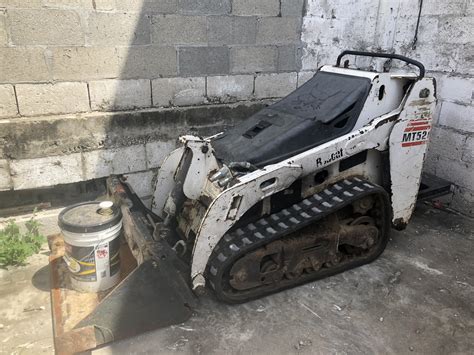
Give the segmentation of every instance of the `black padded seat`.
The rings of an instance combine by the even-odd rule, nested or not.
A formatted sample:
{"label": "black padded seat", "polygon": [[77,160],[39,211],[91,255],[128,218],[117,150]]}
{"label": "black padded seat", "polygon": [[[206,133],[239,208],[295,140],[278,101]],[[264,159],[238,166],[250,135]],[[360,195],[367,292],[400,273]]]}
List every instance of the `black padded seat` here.
{"label": "black padded seat", "polygon": [[259,167],[278,162],[350,132],[354,126],[363,107],[371,86],[371,80],[366,78],[319,71],[312,79],[278,102],[263,109],[227,131],[212,142],[217,158],[226,163],[235,162],[249,162]]}

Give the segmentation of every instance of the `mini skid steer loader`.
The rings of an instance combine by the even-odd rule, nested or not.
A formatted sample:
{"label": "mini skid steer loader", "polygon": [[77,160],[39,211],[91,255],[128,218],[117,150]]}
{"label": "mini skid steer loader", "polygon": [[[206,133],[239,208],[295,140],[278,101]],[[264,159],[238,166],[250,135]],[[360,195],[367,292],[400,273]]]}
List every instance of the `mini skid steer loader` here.
{"label": "mini skid steer loader", "polygon": [[[419,192],[422,171],[436,100],[435,79],[425,77],[422,63],[400,55],[345,51],[339,55],[335,66],[327,65],[320,68],[313,78],[283,99],[267,107],[225,132],[206,138],[188,135],[180,138],[182,146],[168,155],[159,171],[151,211],[144,208],[129,186],[118,175],[108,179],[109,196],[122,211],[125,239],[137,265],[116,288],[102,298],[94,310],[78,322],[67,335],[61,327],[59,347],[69,350],[89,336],[95,338],[82,349],[158,327],[182,322],[190,316],[196,304],[195,292],[207,286],[219,300],[229,303],[241,303],[369,263],[380,255],[387,244],[391,227],[402,230],[410,220]],[[346,54],[400,60],[419,68],[419,74],[366,71],[350,68],[346,60],[341,67],[341,60]],[[445,193],[450,187],[427,191],[427,196]],[[64,319],[55,319],[56,327],[60,326]],[[56,295],[56,304],[64,301]]]}

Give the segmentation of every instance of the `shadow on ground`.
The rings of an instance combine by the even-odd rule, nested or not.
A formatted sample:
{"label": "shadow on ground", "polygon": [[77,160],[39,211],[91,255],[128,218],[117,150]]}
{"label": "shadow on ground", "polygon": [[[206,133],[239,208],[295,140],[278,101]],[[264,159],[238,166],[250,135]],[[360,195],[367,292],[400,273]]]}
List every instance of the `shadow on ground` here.
{"label": "shadow on ground", "polygon": [[49,265],[47,265],[37,270],[39,271],[36,271],[31,280],[34,287],[38,289],[39,290],[50,293],[50,269]]}
{"label": "shadow on ground", "polygon": [[372,264],[271,296],[242,305],[232,306],[219,303],[208,297],[201,298],[201,305],[192,318],[184,324],[147,333],[137,337],[112,344],[94,352],[98,354],[113,353],[182,353],[186,354],[261,353],[283,354],[298,353],[314,354],[349,353],[353,354],[406,353],[444,354],[449,353],[469,353],[474,347],[474,307],[472,300],[474,289],[474,256],[471,252],[474,240],[474,220],[425,207],[420,205],[409,228],[402,232],[393,232],[388,248],[382,256]]}

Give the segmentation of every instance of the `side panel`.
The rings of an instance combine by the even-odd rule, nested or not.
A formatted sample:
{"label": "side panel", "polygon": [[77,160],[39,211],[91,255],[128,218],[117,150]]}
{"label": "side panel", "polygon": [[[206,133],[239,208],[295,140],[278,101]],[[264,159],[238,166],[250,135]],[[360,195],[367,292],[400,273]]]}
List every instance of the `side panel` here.
{"label": "side panel", "polygon": [[404,106],[390,136],[389,146],[390,154],[390,166],[392,197],[393,223],[396,229],[403,229],[409,221],[415,206],[421,178],[421,174],[430,132],[432,125],[432,116],[434,112],[436,103],[435,90],[435,82],[433,78],[424,78],[414,84],[408,96]]}
{"label": "side panel", "polygon": [[388,73],[380,73],[372,82],[372,87],[366,101],[363,109],[360,114],[357,122],[353,130],[363,127],[375,117],[378,117],[391,111],[399,107],[405,95],[403,88],[406,84],[407,80],[403,78],[394,78]]}
{"label": "side panel", "polygon": [[208,174],[213,171],[216,171],[219,167],[210,144],[203,140],[193,140],[186,143],[187,147],[191,148],[193,157],[183,187],[183,191],[187,198],[195,200],[202,195],[204,187],[208,178]]}
{"label": "side panel", "polygon": [[289,165],[283,166],[274,165],[269,167],[266,172],[249,181],[235,185],[223,192],[211,203],[201,224],[199,230],[194,246],[191,275],[193,279],[193,284],[194,288],[205,285],[203,273],[210,255],[215,246],[225,233],[249,208],[262,199],[286,188],[292,184],[295,180],[301,176],[302,170],[300,166]]}
{"label": "side panel", "polygon": [[163,210],[167,199],[171,191],[173,190],[175,183],[174,175],[181,160],[184,152],[185,147],[181,147],[173,151],[172,151],[164,161],[161,167],[158,172],[157,180],[153,196],[152,211],[158,215],[158,216],[163,217]]}

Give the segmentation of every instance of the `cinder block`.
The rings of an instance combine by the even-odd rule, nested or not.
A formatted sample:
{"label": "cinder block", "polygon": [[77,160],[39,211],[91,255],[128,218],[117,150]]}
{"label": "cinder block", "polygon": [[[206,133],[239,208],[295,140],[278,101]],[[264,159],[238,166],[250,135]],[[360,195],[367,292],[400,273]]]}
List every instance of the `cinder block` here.
{"label": "cinder block", "polygon": [[472,105],[474,96],[474,79],[470,78],[457,77],[449,76],[442,76],[437,82],[437,89],[438,97],[443,100]]}
{"label": "cinder block", "polygon": [[0,85],[0,117],[9,117],[14,116],[18,114],[18,110],[16,102],[14,89],[12,85]]}
{"label": "cinder block", "polygon": [[0,191],[10,190],[12,187],[12,182],[10,174],[10,170],[8,165],[8,161],[4,159],[0,159]]}
{"label": "cinder block", "polygon": [[[457,71],[465,74],[474,76],[474,67],[472,64],[472,59],[474,56],[474,43],[470,41],[461,46],[457,45],[453,45],[452,47],[457,47],[459,55],[457,56],[456,61],[455,67]],[[455,50],[452,48],[448,48],[447,54],[449,50]],[[474,15],[474,9],[473,11],[473,17]],[[451,62],[453,61],[451,58]]]}
{"label": "cinder block", "polygon": [[463,147],[462,156],[462,160],[467,163],[474,165],[474,137],[472,136],[468,136],[470,137],[467,137],[466,141]]}
{"label": "cinder block", "polygon": [[119,57],[117,53],[117,49],[113,47],[58,47],[51,49],[51,55],[53,60],[52,71],[53,78],[60,81],[77,80],[88,80],[119,77],[122,72],[123,63],[119,62]]}
{"label": "cinder block", "polygon": [[207,77],[207,95],[211,101],[226,102],[230,102],[250,99],[253,93],[254,79],[253,75],[236,75],[232,76],[223,76]]}
{"label": "cinder block", "polygon": [[113,79],[109,80],[93,81],[89,83],[89,89],[91,106],[92,110],[96,110],[101,111],[131,109],[149,107],[151,106],[151,88],[150,81],[146,79],[136,80],[116,80]]}
{"label": "cinder block", "polygon": [[315,74],[315,72],[313,71],[303,71],[298,73],[297,86],[299,87],[312,78]]}
{"label": "cinder block", "polygon": [[229,48],[224,46],[222,47],[180,47],[178,54],[178,69],[180,75],[202,75],[225,74],[229,73]]}
{"label": "cinder block", "polygon": [[[316,70],[322,65],[334,63],[337,57],[342,51],[348,47],[352,47],[360,39],[348,40],[347,43],[340,41],[340,37],[335,37],[330,39],[327,43],[325,37],[328,34],[321,34],[321,30],[331,25],[330,23],[325,23],[320,30],[314,29],[312,22],[313,18],[304,17],[305,22],[303,26],[304,29],[301,36],[302,38],[302,42],[307,44],[302,49],[301,66],[302,70],[307,71]],[[351,34],[348,38],[354,38]],[[318,42],[320,37],[322,38],[320,43]],[[348,33],[351,29],[347,29]]]}
{"label": "cinder block", "polygon": [[134,1],[126,0],[115,0],[117,10],[129,12],[140,12],[144,13],[149,12],[155,12],[169,14],[177,12],[177,0],[132,0]]}
{"label": "cinder block", "polygon": [[111,174],[120,174],[146,170],[145,151],[144,145],[135,145],[116,149],[111,149],[97,150],[83,153],[84,179],[87,180],[107,176]]}
{"label": "cinder block", "polygon": [[426,154],[425,159],[423,165],[423,171],[429,173],[436,175],[436,167],[438,163],[439,157],[439,156],[435,154],[431,154],[428,150],[427,156]]}
{"label": "cinder block", "polygon": [[293,71],[297,70],[299,66],[298,59],[298,46],[292,44],[288,45],[278,46],[278,71]]}
{"label": "cinder block", "polygon": [[[42,2],[42,6],[46,8],[69,9],[81,9],[92,10],[93,8],[93,2],[88,0],[41,0]],[[93,0],[96,1],[98,0]]]}
{"label": "cinder block", "polygon": [[257,22],[255,17],[218,16],[208,16],[208,29],[209,45],[222,45],[245,44],[256,44],[256,34]]}
{"label": "cinder block", "polygon": [[170,45],[191,44],[195,45],[202,44],[207,44],[207,21],[205,16],[180,16],[174,15],[164,16],[158,15],[152,17],[152,41],[154,44],[165,45]]}
{"label": "cinder block", "polygon": [[257,20],[257,44],[282,44],[293,43],[299,40],[299,33],[301,30],[301,19],[294,17],[264,17]]}
{"label": "cinder block", "polygon": [[[303,30],[301,36],[301,40],[306,43],[319,47],[332,45],[334,38],[340,39],[344,35],[346,21],[336,19],[334,20],[317,17],[305,17],[303,20]],[[351,43],[356,35],[356,33],[352,32],[349,41]],[[331,31],[327,31],[329,27]]]}
{"label": "cinder block", "polygon": [[79,152],[74,154],[48,157],[31,159],[11,160],[10,166],[14,190],[18,190],[50,186],[61,184],[71,183],[83,180],[81,157]]}
{"label": "cinder block", "polygon": [[44,55],[44,49],[36,47],[20,48],[13,48],[3,47],[0,51],[0,63],[1,67],[0,74],[0,82],[9,82],[16,83],[26,81],[41,81],[49,79],[49,74]]}
{"label": "cinder block", "polygon": [[[412,43],[413,39],[413,34],[416,29],[416,18],[413,17],[413,6],[409,13],[405,12],[402,5],[395,10],[387,11],[389,6],[387,2],[382,2],[380,11],[377,17],[379,21],[375,30],[371,28],[371,32],[375,32],[375,42],[383,48],[390,48],[408,43]],[[420,43],[425,44],[431,42],[436,36],[438,29],[437,18],[423,16],[423,21],[420,21],[417,37],[417,48]],[[403,64],[395,61],[392,66],[402,66]],[[395,37],[393,31],[397,31]],[[345,18],[343,22],[347,21]]]}
{"label": "cinder block", "polygon": [[120,78],[154,78],[162,76],[173,76],[177,74],[177,56],[176,49],[172,47],[140,46],[135,46],[131,47],[122,47],[117,49],[119,65],[121,68]]}
{"label": "cinder block", "polygon": [[438,156],[447,159],[460,160],[463,152],[463,147],[466,140],[466,136],[450,128],[442,127],[437,126],[432,128],[430,135],[429,154]]}
{"label": "cinder block", "polygon": [[21,0],[0,0],[0,7],[17,8],[17,7],[24,8],[40,8],[42,5],[42,0],[27,0],[29,1]]}
{"label": "cinder block", "polygon": [[[115,9],[116,3],[114,0],[95,0],[92,2],[93,8],[94,10],[103,11],[110,11]],[[132,2],[135,3],[137,2]]]}
{"label": "cinder block", "polygon": [[454,189],[454,193],[450,207],[456,210],[466,214],[469,216],[474,217],[474,191],[473,189],[458,187],[456,186]]}
{"label": "cinder block", "polygon": [[[326,64],[328,59],[332,61],[343,49],[352,48],[357,45],[360,50],[372,50],[377,38],[375,28],[377,24],[377,17],[370,17],[370,15],[364,14],[360,16],[365,20],[359,20],[358,17],[352,16],[349,18],[327,18],[311,17],[305,16],[303,26],[304,29],[301,35],[301,40],[309,45],[309,50],[314,52],[312,54],[318,56],[321,64]],[[365,57],[357,57],[356,62],[361,58],[365,61]],[[357,3],[354,7],[358,8]]]}
{"label": "cinder block", "polygon": [[150,20],[148,16],[137,13],[115,13],[91,12],[87,20],[88,25],[86,41],[90,45],[141,45],[151,43],[150,34]]}
{"label": "cinder block", "polygon": [[452,182],[458,186],[474,190],[474,170],[473,166],[468,163],[464,162],[460,160],[455,160],[440,158],[436,167],[436,175],[442,178]]}
{"label": "cinder block", "polygon": [[274,47],[232,47],[230,53],[231,73],[246,73],[261,72],[276,71],[277,67],[277,49]]}
{"label": "cinder block", "polygon": [[433,1],[429,1],[425,4],[424,2],[422,11],[423,15],[465,15],[466,3],[464,0],[446,0],[441,2]]}
{"label": "cinder block", "polygon": [[[327,6],[328,4],[322,1],[308,1],[306,12],[306,17],[313,17],[333,19],[359,19],[362,24],[369,17],[373,17],[377,16],[379,8],[378,6],[374,6],[373,0],[346,0],[344,1],[331,2],[329,6]],[[408,2],[403,1],[400,3],[406,3],[410,5],[411,12],[413,10],[413,6]],[[352,21],[349,25],[353,25]]]}
{"label": "cinder block", "polygon": [[446,43],[462,44],[472,42],[472,31],[471,31],[474,27],[474,17],[468,16],[460,16],[458,17],[449,17],[449,20],[445,21],[441,21],[438,28],[438,32],[436,37],[438,41]]}
{"label": "cinder block", "polygon": [[232,9],[232,13],[236,15],[243,16],[278,16],[280,12],[280,0],[257,0],[259,1],[251,0],[233,0]]}
{"label": "cinder block", "polygon": [[150,170],[145,171],[123,175],[126,179],[127,183],[131,185],[134,191],[140,198],[152,196],[153,190],[152,181],[154,176],[154,172]]}
{"label": "cinder block", "polygon": [[468,132],[474,132],[474,106],[470,106],[462,105],[450,102],[443,101],[442,104],[438,121],[439,125],[443,125],[457,129]]}
{"label": "cinder block", "polygon": [[6,46],[8,43],[8,39],[6,23],[6,10],[4,9],[0,9],[0,46]]}
{"label": "cinder block", "polygon": [[[435,47],[439,44],[438,39],[439,18],[425,16],[427,17],[423,17],[423,22],[420,21],[418,35],[418,42],[426,44],[433,43]],[[416,22],[409,16],[403,17],[404,21],[397,20],[396,24],[397,28],[405,28],[404,35],[397,38],[395,43],[406,43],[411,39],[411,33],[416,30]],[[405,21],[410,23],[410,25],[406,25],[406,28],[404,23]]]}
{"label": "cinder block", "polygon": [[16,45],[84,45],[84,34],[79,15],[76,11],[44,9],[40,10],[25,9],[13,10],[8,11],[11,38],[11,42]]}
{"label": "cinder block", "polygon": [[89,102],[87,84],[78,82],[64,82],[53,84],[20,84],[16,85],[17,96],[20,114],[26,116],[69,113],[89,111]]}
{"label": "cinder block", "polygon": [[287,95],[296,89],[297,79],[297,73],[280,73],[278,74],[267,74],[257,75],[255,82],[255,96],[258,98],[276,98],[283,97]]}
{"label": "cinder block", "polygon": [[123,159],[117,154],[117,150],[104,149],[102,150],[96,150],[82,153],[82,157],[83,163],[82,167],[83,169],[84,180],[89,180],[102,177],[108,176],[113,174],[113,164],[114,160]]}
{"label": "cinder block", "polygon": [[184,106],[201,104],[205,102],[205,78],[199,77],[195,77],[193,78],[160,78],[152,81],[153,106]]}
{"label": "cinder block", "polygon": [[213,15],[228,14],[231,10],[231,0],[202,0],[198,1],[194,0],[178,0],[178,12],[185,14],[190,14],[197,15],[195,14],[209,15]]}
{"label": "cinder block", "polygon": [[319,67],[318,56],[317,52],[318,50],[316,47],[318,46],[313,43],[307,43],[307,45],[302,48],[301,65],[301,69],[307,71],[315,70]]}
{"label": "cinder block", "polygon": [[[429,71],[453,72],[459,63],[462,68],[462,72],[468,74],[470,69],[474,75],[474,67],[467,64],[470,63],[469,54],[467,57],[467,62],[462,64],[462,59],[458,53],[460,48],[459,44],[454,44],[446,43],[442,45],[442,49],[438,46],[430,43],[426,44],[420,42],[417,46],[416,51],[410,51],[406,55],[421,62]],[[440,56],[440,50],[444,54]]]}
{"label": "cinder block", "polygon": [[147,169],[151,169],[160,167],[167,156],[168,156],[170,152],[176,149],[176,143],[173,141],[152,141],[145,144],[147,163]]}
{"label": "cinder block", "polygon": [[304,13],[304,5],[305,1],[303,0],[281,0],[281,15],[284,16],[293,16],[302,17]]}

